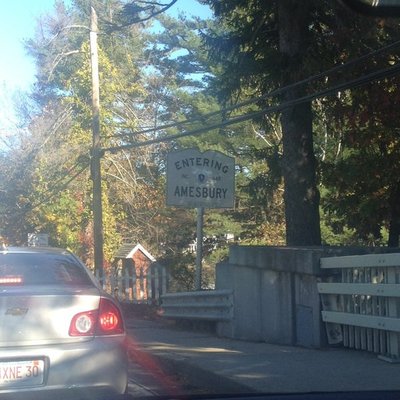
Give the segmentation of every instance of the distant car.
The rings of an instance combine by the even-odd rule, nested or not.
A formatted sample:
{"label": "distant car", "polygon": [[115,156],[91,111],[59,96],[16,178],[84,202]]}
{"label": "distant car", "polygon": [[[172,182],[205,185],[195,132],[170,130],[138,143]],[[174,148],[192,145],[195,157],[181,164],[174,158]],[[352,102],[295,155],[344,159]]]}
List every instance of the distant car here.
{"label": "distant car", "polygon": [[71,253],[61,249],[32,247],[33,248],[5,248],[0,251],[0,398],[7,394],[12,398],[20,393],[24,399],[30,395],[41,400],[47,393],[56,400],[57,393],[70,395],[74,398],[99,398],[100,394],[123,394],[127,387],[127,372],[128,368],[125,327],[121,310],[113,298],[103,291],[95,279],[81,261]]}

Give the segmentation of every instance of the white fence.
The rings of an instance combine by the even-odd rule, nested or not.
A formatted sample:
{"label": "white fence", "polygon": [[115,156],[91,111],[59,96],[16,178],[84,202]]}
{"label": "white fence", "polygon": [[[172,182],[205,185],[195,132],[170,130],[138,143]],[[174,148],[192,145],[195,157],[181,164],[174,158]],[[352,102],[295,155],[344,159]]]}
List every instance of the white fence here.
{"label": "white fence", "polygon": [[126,302],[135,303],[156,304],[160,303],[161,296],[167,292],[167,276],[165,268],[151,268],[147,274],[143,274],[139,276],[126,272],[113,275],[107,275],[102,278],[96,273],[96,277],[102,286],[104,290],[116,297],[119,301]]}
{"label": "white fence", "polygon": [[390,361],[398,361],[400,357],[400,254],[376,254],[372,255],[321,258],[321,268],[337,272],[329,282],[318,283],[318,290],[321,296],[323,309],[322,318],[326,324],[329,343],[342,343],[346,347],[370,351],[379,354],[380,358]]}

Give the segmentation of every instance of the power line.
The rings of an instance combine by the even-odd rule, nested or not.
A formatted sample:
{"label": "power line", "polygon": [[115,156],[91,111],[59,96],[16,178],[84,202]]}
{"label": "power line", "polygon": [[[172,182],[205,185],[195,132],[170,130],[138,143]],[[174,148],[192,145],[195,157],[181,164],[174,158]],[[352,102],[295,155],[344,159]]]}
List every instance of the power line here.
{"label": "power line", "polygon": [[[129,135],[140,135],[154,132],[171,128],[176,128],[181,127],[187,124],[206,120],[214,116],[230,111],[277,96],[297,87],[301,86],[319,79],[347,69],[348,68],[361,62],[396,48],[400,46],[400,41],[397,41],[372,51],[364,55],[351,60],[343,64],[337,65],[327,70],[311,76],[302,80],[274,90],[266,94],[259,97],[249,99],[244,101],[222,109],[193,118],[184,121],[180,121],[158,126],[159,127],[148,128],[126,134]],[[114,137],[121,137],[121,135],[114,135]]]}
{"label": "power line", "polygon": [[194,136],[213,130],[243,122],[269,113],[274,113],[293,106],[335,93],[342,90],[346,90],[361,86],[372,81],[396,75],[400,72],[400,62],[399,64],[364,75],[360,77],[334,86],[309,95],[288,101],[275,106],[269,106],[258,111],[231,118],[221,122],[196,129],[190,131],[137,143],[122,145],[113,147],[103,148],[102,152],[116,152],[125,149],[136,148],[159,143],[172,141],[183,137]]}

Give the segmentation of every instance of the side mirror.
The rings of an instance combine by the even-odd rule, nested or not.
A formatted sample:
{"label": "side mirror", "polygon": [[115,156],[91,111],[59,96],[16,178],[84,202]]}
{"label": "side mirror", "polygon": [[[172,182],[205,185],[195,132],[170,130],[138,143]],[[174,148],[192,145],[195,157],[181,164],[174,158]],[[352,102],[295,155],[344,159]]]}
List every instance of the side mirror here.
{"label": "side mirror", "polygon": [[368,15],[378,17],[400,17],[400,0],[342,0],[342,3],[357,12]]}

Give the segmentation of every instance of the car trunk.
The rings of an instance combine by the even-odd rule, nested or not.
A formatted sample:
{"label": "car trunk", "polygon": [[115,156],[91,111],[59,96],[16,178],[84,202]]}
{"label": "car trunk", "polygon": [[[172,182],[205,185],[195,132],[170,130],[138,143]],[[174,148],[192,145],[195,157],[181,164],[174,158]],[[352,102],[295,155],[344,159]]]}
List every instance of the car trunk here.
{"label": "car trunk", "polygon": [[0,289],[0,347],[47,345],[89,340],[93,337],[70,337],[69,332],[70,324],[73,317],[79,313],[98,309],[100,294],[98,289],[94,287],[84,287],[78,288],[74,287],[46,286],[40,286],[11,287]]}

